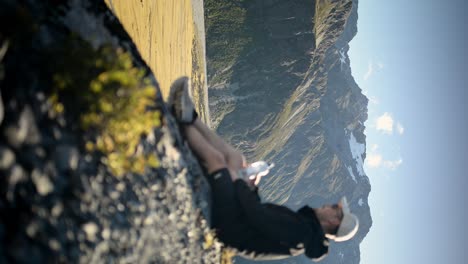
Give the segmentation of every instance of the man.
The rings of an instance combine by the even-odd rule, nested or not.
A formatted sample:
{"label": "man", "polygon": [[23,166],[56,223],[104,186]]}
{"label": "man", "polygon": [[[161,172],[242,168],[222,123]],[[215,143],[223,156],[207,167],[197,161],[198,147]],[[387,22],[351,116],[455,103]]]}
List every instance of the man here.
{"label": "man", "polygon": [[286,207],[268,203],[261,203],[256,185],[260,182],[261,175],[257,175],[254,180],[245,180],[237,176],[239,171],[247,166],[244,156],[228,144],[201,122],[194,108],[190,93],[190,85],[187,77],[181,77],[172,84],[168,102],[176,118],[181,126],[188,144],[201,161],[208,172],[208,178],[212,191],[212,225],[219,239],[228,246],[237,249],[239,254],[245,257],[255,259],[278,259],[297,255],[302,253],[317,262],[327,255],[328,251],[329,239],[339,242],[348,240],[356,234],[358,227],[358,218],[350,212],[346,198],[342,198],[339,203],[318,208],[312,208],[305,206],[295,212]]}

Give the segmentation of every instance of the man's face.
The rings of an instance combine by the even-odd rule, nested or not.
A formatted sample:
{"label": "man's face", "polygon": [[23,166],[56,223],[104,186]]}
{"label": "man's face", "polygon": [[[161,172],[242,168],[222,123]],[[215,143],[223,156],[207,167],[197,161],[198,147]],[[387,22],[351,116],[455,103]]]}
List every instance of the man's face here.
{"label": "man's face", "polygon": [[333,222],[338,222],[338,224],[340,223],[342,218],[343,218],[343,214],[342,209],[340,204],[336,204],[332,205],[325,205],[317,209],[319,211],[323,218]]}

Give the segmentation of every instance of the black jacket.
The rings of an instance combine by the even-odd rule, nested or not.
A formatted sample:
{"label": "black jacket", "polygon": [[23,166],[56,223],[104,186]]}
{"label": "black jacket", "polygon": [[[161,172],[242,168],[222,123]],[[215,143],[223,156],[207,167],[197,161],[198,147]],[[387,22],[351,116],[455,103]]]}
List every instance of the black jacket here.
{"label": "black jacket", "polygon": [[210,182],[212,189],[213,202],[212,211],[212,222],[219,238],[225,244],[238,250],[239,255],[253,259],[279,259],[304,253],[308,257],[316,261],[326,256],[328,251],[328,241],[325,237],[322,229],[312,208],[306,206],[295,212],[286,207],[268,203],[261,203],[256,188],[252,189],[242,180],[236,180],[233,184],[227,170],[222,170],[212,174],[219,177],[211,177]]}

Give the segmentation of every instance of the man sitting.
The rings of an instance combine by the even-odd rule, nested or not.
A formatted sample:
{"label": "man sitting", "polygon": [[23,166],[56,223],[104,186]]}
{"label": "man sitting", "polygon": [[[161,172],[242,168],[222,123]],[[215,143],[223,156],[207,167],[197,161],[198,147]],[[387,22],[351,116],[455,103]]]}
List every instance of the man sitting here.
{"label": "man sitting", "polygon": [[345,196],[341,199],[339,203],[318,208],[312,208],[305,206],[295,212],[284,206],[261,202],[258,193],[257,187],[262,175],[258,175],[253,180],[246,180],[238,176],[238,171],[247,166],[244,156],[224,141],[215,133],[202,123],[194,109],[188,77],[181,77],[172,84],[168,102],[176,118],[181,126],[185,137],[190,147],[202,162],[209,174],[208,178],[212,191],[212,225],[219,239],[228,246],[237,249],[239,254],[245,257],[255,259],[278,259],[297,255],[302,253],[317,262],[328,254],[329,239],[339,242],[348,240],[354,236],[358,229],[358,218],[351,213]]}

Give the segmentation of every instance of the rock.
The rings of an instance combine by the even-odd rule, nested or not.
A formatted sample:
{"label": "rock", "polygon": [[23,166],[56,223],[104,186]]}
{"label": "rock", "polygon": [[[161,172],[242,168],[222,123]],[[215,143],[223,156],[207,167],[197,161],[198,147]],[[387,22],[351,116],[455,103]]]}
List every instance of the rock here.
{"label": "rock", "polygon": [[98,233],[99,229],[99,228],[96,223],[91,222],[89,222],[83,225],[83,231],[85,232],[87,240],[91,241],[95,241],[96,239],[96,234]]}
{"label": "rock", "polygon": [[[202,247],[202,236],[207,230],[206,225],[199,225],[197,200],[192,196],[201,194],[182,190],[192,188],[192,178],[201,178],[201,174],[180,173],[186,156],[196,161],[183,143],[174,119],[168,113],[159,91],[155,101],[157,110],[161,112],[161,121],[169,118],[169,122],[161,122],[161,127],[156,127],[154,133],[143,146],[144,153],[153,153],[170,167],[159,166],[140,174],[128,173],[123,178],[116,178],[101,161],[102,153],[89,152],[81,154],[81,143],[92,139],[98,131],[89,130],[83,131],[77,121],[83,109],[68,107],[73,98],[59,95],[57,99],[65,106],[62,112],[49,115],[56,77],[61,74],[72,81],[81,81],[81,76],[70,76],[67,70],[61,71],[60,64],[49,65],[50,60],[58,56],[65,58],[64,62],[76,66],[75,62],[87,59],[94,65],[96,57],[87,58],[88,48],[82,49],[84,42],[80,36],[85,33],[90,39],[97,31],[88,31],[95,21],[97,27],[109,29],[122,52],[130,51],[131,68],[148,69],[130,38],[102,1],[19,1],[5,0],[0,2],[0,20],[4,22],[5,2],[11,2],[14,20],[5,19],[12,26],[0,28],[0,36],[4,34],[3,28],[8,29],[12,39],[17,39],[8,54],[8,59],[3,61],[7,74],[8,90],[2,88],[1,100],[5,100],[5,117],[0,127],[0,145],[7,149],[0,149],[0,165],[7,168],[7,172],[1,171],[0,183],[3,189],[0,205],[2,216],[0,220],[0,263],[99,263],[103,261],[111,263],[220,263],[213,258],[210,262],[204,255],[208,251],[219,256],[220,249],[207,250]],[[154,76],[147,70],[153,86],[158,87]],[[157,146],[169,147],[174,146],[168,150],[169,159],[164,148],[160,150]],[[142,223],[148,216],[149,227]],[[79,54],[68,59],[67,54]],[[157,144],[164,137],[164,144]],[[191,235],[191,241],[187,239],[189,231]]]}
{"label": "rock", "polygon": [[14,195],[17,183],[25,182],[27,179],[26,173],[22,167],[18,165],[14,165],[11,170],[9,174],[8,183],[7,199],[10,201],[14,201]]}
{"label": "rock", "polygon": [[14,164],[15,160],[15,155],[13,151],[7,147],[1,146],[0,147],[0,169],[2,170],[6,170],[8,169]]}
{"label": "rock", "polygon": [[35,122],[34,114],[29,106],[26,106],[21,113],[17,122],[17,124],[10,124],[5,130],[5,136],[9,144],[10,144],[16,148],[20,147],[23,143],[33,144],[37,144],[40,140],[40,134]]}
{"label": "rock", "polygon": [[71,145],[61,145],[56,148],[56,149],[54,153],[54,158],[56,166],[59,171],[66,171],[70,170],[74,171],[78,167],[79,157],[79,153],[76,147]]}
{"label": "rock", "polygon": [[[4,78],[4,68],[2,64],[1,63],[8,49],[9,42],[4,40],[0,48],[0,80],[1,82]],[[1,93],[0,96],[0,123],[1,125],[4,116],[3,105],[1,98]]]}
{"label": "rock", "polygon": [[34,115],[32,109],[28,106],[27,105],[21,114],[20,118],[20,122],[24,123],[22,125],[27,127],[28,128],[25,141],[28,144],[36,144],[40,142],[41,136],[38,129]]}
{"label": "rock", "polygon": [[59,251],[61,248],[61,246],[59,242],[55,239],[51,239],[50,241],[49,239],[49,247],[55,251]]}
{"label": "rock", "polygon": [[27,180],[26,173],[22,167],[18,165],[14,165],[10,173],[9,182],[10,187],[14,186],[19,183]]}
{"label": "rock", "polygon": [[10,125],[5,128],[4,133],[6,139],[11,146],[17,148],[24,142],[26,135],[26,129],[22,129],[13,125]]}
{"label": "rock", "polygon": [[[0,94],[0,124],[2,123],[4,116],[4,109],[3,100],[1,96],[1,92]],[[1,77],[2,73],[2,71],[1,73],[0,71],[0,82],[2,78],[2,75]],[[1,67],[0,70],[1,71]]]}
{"label": "rock", "polygon": [[36,187],[36,189],[39,194],[44,196],[50,193],[54,190],[54,185],[50,179],[48,175],[36,169],[32,172],[31,176],[34,183]]}
{"label": "rock", "polygon": [[39,226],[36,221],[32,221],[26,228],[26,233],[30,238],[34,238],[36,235],[39,229]]}
{"label": "rock", "polygon": [[101,236],[106,240],[108,240],[110,238],[111,232],[109,228],[106,228],[102,231]]}
{"label": "rock", "polygon": [[58,202],[52,209],[51,214],[52,212],[52,216],[57,217],[61,214],[64,208],[63,209],[63,204],[60,202]]}

